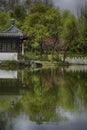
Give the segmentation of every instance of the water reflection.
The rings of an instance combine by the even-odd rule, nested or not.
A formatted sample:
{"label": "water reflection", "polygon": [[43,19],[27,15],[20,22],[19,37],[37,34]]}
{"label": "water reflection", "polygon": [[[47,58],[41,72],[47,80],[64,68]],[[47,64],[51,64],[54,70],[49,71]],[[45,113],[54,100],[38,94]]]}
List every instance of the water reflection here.
{"label": "water reflection", "polygon": [[0,70],[0,79],[7,79],[5,78],[10,79],[17,79],[17,71],[13,71],[9,70],[8,71],[4,70]]}
{"label": "water reflection", "polygon": [[[82,130],[82,129],[86,130],[87,128],[87,98],[86,94],[87,90],[87,71],[85,71],[81,69],[80,71],[76,70],[75,72],[70,68],[51,68],[47,69],[42,69],[37,71],[23,70],[17,70],[16,72],[12,71],[3,71],[3,75],[5,73],[6,77],[0,78],[0,125],[1,123],[0,128],[2,130],[50,130],[68,130],[66,129],[73,130]],[[14,73],[15,75],[13,79],[13,77]]]}
{"label": "water reflection", "polygon": [[80,71],[78,72],[82,71],[81,72],[83,71],[87,71],[87,65],[71,65],[73,66],[69,66],[69,67],[65,69],[68,71],[75,71],[73,72]]}

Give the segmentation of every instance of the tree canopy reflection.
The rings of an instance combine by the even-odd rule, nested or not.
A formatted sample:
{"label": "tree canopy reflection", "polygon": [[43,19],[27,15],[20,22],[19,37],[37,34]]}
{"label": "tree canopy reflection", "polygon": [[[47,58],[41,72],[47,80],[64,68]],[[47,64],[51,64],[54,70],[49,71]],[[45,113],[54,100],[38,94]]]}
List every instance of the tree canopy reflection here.
{"label": "tree canopy reflection", "polygon": [[[29,119],[30,120],[39,124],[46,122],[52,122],[50,121],[57,122],[63,120],[69,120],[68,116],[66,115],[70,113],[73,114],[78,113],[76,114],[81,114],[81,112],[86,111],[87,107],[87,98],[86,94],[87,90],[87,82],[86,75],[87,77],[87,72],[67,72],[67,71],[60,68],[56,68],[54,69],[43,69],[39,71],[36,72],[24,71],[24,78],[20,86],[21,86],[22,92],[24,89],[24,93],[22,93],[22,98],[14,102],[14,106],[12,107],[9,106],[11,105],[7,105],[7,111],[8,111],[12,114],[10,115],[17,116],[21,114],[19,113],[24,113],[28,115]],[[2,101],[0,98],[0,109],[3,105]],[[6,104],[9,104],[7,101]],[[66,113],[66,114],[63,113],[67,112]]]}

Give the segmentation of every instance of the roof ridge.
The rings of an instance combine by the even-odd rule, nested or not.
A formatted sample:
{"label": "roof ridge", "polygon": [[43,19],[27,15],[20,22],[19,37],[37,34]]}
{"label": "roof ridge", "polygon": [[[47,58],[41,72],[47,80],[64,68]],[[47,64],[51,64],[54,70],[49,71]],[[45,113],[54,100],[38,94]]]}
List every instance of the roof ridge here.
{"label": "roof ridge", "polygon": [[3,32],[10,33],[10,32],[13,33],[22,33],[22,31],[13,25],[12,25],[5,31]]}

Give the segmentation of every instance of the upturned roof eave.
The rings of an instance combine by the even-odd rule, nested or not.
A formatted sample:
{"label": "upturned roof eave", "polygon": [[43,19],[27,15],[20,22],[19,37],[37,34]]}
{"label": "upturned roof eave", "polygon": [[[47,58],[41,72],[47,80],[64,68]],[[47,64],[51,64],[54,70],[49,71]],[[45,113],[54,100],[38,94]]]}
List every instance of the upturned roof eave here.
{"label": "upturned roof eave", "polygon": [[13,25],[11,25],[7,30],[3,31],[0,32],[0,37],[7,37],[12,36],[13,37],[14,36],[23,37],[23,35],[22,31],[17,28]]}
{"label": "upturned roof eave", "polygon": [[23,37],[23,34],[17,33],[0,33],[0,37],[12,37],[10,36],[15,37]]}
{"label": "upturned roof eave", "polygon": [[13,32],[18,32],[22,33],[22,31],[13,25],[12,25],[5,31],[3,32],[10,32],[8,33]]}

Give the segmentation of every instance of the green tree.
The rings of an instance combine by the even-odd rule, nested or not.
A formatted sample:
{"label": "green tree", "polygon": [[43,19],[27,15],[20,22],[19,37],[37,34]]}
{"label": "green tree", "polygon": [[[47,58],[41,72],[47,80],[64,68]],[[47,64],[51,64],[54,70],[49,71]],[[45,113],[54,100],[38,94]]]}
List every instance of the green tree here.
{"label": "green tree", "polygon": [[65,62],[66,55],[68,50],[73,46],[75,46],[76,41],[77,43],[78,37],[78,24],[77,20],[74,15],[70,15],[64,22],[63,25],[63,29],[62,36],[65,41],[64,48],[64,54],[63,61]]}
{"label": "green tree", "polygon": [[40,47],[40,54],[42,57],[42,43],[45,38],[49,36],[49,34],[47,30],[47,27],[46,26],[42,24],[43,18],[42,20],[43,16],[43,15],[46,11],[47,9],[48,8],[42,5],[38,5],[40,6],[35,6],[30,9],[30,13],[26,18],[24,24],[22,28],[25,32],[30,38],[31,39],[31,43],[32,45],[31,46],[35,48],[36,46],[36,49],[39,45]]}
{"label": "green tree", "polygon": [[1,12],[0,13],[0,29],[1,31],[7,29],[10,25],[10,17],[9,13]]}
{"label": "green tree", "polygon": [[25,7],[19,6],[21,5],[16,5],[13,9],[13,11],[11,15],[13,15],[13,17],[17,19],[17,20],[21,22],[24,21],[24,20],[26,16],[26,12],[24,8]]}
{"label": "green tree", "polygon": [[52,58],[53,60],[55,48],[58,50],[56,47],[57,47],[57,44],[59,44],[59,40],[62,29],[61,31],[61,24],[62,26],[61,21],[61,14],[59,9],[51,8],[46,12],[46,13],[44,17],[43,23],[46,27],[47,26],[48,31],[50,36],[50,38],[54,40],[52,47],[51,46],[52,52]]}
{"label": "green tree", "polygon": [[79,35],[80,33],[79,38],[79,44],[78,48],[80,52],[86,54],[87,52],[87,2],[85,6],[86,7],[81,8],[80,11],[80,16],[78,17],[79,25]]}
{"label": "green tree", "polygon": [[40,46],[40,52],[41,52],[40,54],[42,55],[42,47],[43,41],[47,38],[55,39],[54,40],[54,45],[52,49],[52,52],[54,52],[55,44],[59,37],[59,36],[61,29],[61,16],[60,11],[59,9],[49,8],[42,5],[39,5],[35,6],[30,9],[30,13],[26,18],[22,29],[26,32],[26,34],[31,38],[31,42],[33,46],[34,44],[39,43],[36,45]]}

